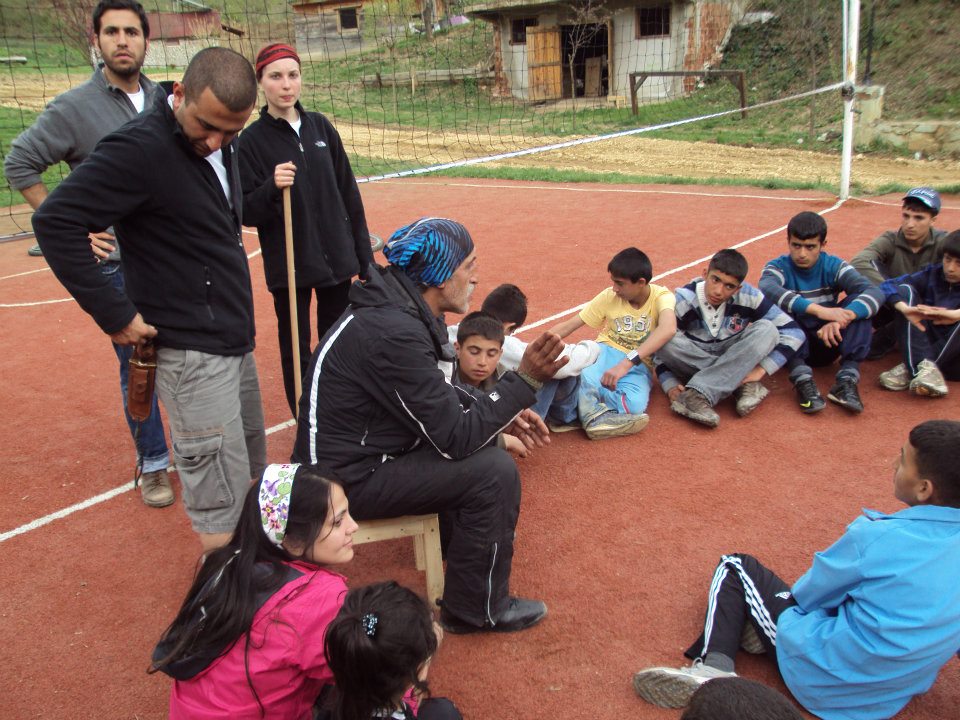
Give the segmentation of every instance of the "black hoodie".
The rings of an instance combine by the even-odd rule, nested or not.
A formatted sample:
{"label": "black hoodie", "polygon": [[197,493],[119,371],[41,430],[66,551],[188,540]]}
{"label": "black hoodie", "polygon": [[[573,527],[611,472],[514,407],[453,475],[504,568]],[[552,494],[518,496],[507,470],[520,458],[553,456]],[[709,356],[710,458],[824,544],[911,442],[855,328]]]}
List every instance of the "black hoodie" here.
{"label": "black hoodie", "polygon": [[438,461],[461,459],[496,441],[497,435],[524,409],[535,403],[535,391],[513,371],[505,373],[490,394],[477,399],[450,385],[437,365],[438,359],[452,360],[445,323],[432,315],[415,284],[399,268],[370,266],[367,283],[354,283],[350,295],[351,304],[318,345],[303,383],[294,461],[320,465],[347,484],[363,480],[384,462],[424,445],[434,448]]}

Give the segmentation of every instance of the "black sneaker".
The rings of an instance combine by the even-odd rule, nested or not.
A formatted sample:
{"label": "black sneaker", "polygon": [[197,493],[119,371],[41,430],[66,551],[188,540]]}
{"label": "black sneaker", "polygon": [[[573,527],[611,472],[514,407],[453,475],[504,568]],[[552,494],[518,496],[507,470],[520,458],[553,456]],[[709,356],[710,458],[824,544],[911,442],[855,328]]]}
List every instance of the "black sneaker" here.
{"label": "black sneaker", "polygon": [[467,634],[481,632],[512,632],[526,629],[540,622],[547,615],[547,607],[543,602],[515,597],[510,597],[507,608],[500,614],[495,623],[486,623],[482,626],[477,626],[460,619],[448,611],[445,607],[441,607],[440,618],[440,624],[447,631],[454,634]]}
{"label": "black sneaker", "polygon": [[797,394],[801,411],[807,414],[812,414],[821,411],[825,406],[825,402],[812,378],[805,378],[795,382],[795,390]]}
{"label": "black sneaker", "polygon": [[856,381],[851,378],[846,377],[838,378],[828,394],[828,399],[849,411],[855,413],[860,413],[865,409],[858,393],[858,386]]}

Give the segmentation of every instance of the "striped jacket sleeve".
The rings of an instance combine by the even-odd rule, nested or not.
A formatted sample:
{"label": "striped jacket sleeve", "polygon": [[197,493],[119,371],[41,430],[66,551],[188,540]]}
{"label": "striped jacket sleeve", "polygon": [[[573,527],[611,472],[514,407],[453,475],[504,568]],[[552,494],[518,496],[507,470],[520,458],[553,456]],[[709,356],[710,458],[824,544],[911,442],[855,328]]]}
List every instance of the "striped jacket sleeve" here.
{"label": "striped jacket sleeve", "polygon": [[[697,327],[700,323],[700,317],[697,306],[694,282],[675,290],[675,314],[677,322],[677,333],[690,334],[689,331]],[[673,388],[679,385],[680,381],[669,367],[659,359],[659,355],[654,354],[654,365],[657,378],[662,390],[667,393]]]}
{"label": "striped jacket sleeve", "polygon": [[764,293],[748,286],[744,285],[740,292],[742,293],[747,289],[752,290],[759,298],[755,312],[755,320],[764,319],[772,322],[777,329],[779,336],[778,343],[768,355],[760,361],[760,365],[770,376],[786,364],[803,345],[806,339],[803,330],[795,320],[785,312]]}
{"label": "striped jacket sleeve", "polygon": [[859,319],[866,319],[874,316],[884,303],[885,297],[880,288],[875,286],[851,265],[839,258],[833,287],[844,291],[848,297],[855,298],[846,306],[849,310],[853,311]]}
{"label": "striped jacket sleeve", "polygon": [[804,314],[811,302],[803,297],[800,293],[787,289],[786,277],[783,270],[772,260],[764,266],[759,282],[759,288],[763,295],[771,300],[786,312],[796,316]]}

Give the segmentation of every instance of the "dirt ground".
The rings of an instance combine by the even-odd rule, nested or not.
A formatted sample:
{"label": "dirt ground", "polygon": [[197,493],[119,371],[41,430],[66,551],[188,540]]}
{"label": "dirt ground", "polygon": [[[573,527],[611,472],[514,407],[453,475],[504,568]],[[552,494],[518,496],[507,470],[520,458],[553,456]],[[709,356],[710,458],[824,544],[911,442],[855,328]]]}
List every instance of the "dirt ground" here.
{"label": "dirt ground", "polygon": [[[492,163],[488,166],[528,167],[616,173],[656,177],[769,181],[773,179],[839,184],[840,162],[836,155],[803,150],[750,148],[703,143],[648,139],[640,135],[592,143]],[[333,117],[347,148],[358,155],[426,166],[562,142],[571,138],[501,134],[459,129],[438,132],[413,129],[397,130],[347,122],[342,118]],[[857,154],[851,171],[854,183],[868,193],[888,184],[941,186],[960,183],[960,160],[916,160]],[[10,75],[0,76],[0,105],[39,111],[51,97],[88,78],[84,69],[72,73],[46,74],[38,79]],[[151,74],[159,80],[177,76],[174,72]]]}

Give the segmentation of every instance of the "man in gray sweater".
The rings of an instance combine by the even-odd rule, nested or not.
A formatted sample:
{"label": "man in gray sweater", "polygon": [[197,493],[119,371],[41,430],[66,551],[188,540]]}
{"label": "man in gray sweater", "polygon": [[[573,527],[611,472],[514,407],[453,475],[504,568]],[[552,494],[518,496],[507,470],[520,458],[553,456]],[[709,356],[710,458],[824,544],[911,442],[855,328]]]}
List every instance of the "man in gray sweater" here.
{"label": "man in gray sweater", "polygon": [[[885,280],[913,273],[942,259],[945,231],[934,228],[934,223],[941,207],[941,199],[937,191],[930,187],[918,187],[910,190],[902,199],[901,225],[899,229],[885,232],[874,240],[850,261],[854,268],[878,288]],[[875,331],[867,359],[878,359],[894,349],[896,344],[893,321],[895,313],[884,308],[874,316],[873,323]]]}
{"label": "man in gray sweater", "polygon": [[[161,88],[141,74],[148,43],[149,23],[143,7],[134,0],[102,0],[93,11],[94,43],[103,61],[88,81],[57,96],[31,126],[13,141],[4,163],[5,174],[11,186],[20,192],[34,210],[46,199],[48,191],[42,180],[42,172],[63,160],[73,169],[87,158],[101,138],[156,104],[163,95]],[[125,416],[142,462],[140,482],[143,502],[149,506],[163,507],[174,503],[174,494],[166,472],[170,464],[165,432],[155,397],[149,418],[138,425],[126,412],[127,367],[133,347],[114,344],[120,368],[120,382]],[[90,235],[92,253],[99,259],[100,270],[117,290],[124,291],[124,278],[120,263],[119,247],[111,230]],[[37,246],[29,250],[32,255],[42,254]]]}

